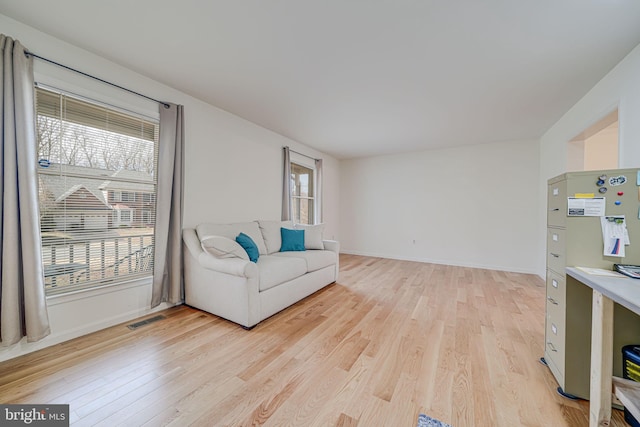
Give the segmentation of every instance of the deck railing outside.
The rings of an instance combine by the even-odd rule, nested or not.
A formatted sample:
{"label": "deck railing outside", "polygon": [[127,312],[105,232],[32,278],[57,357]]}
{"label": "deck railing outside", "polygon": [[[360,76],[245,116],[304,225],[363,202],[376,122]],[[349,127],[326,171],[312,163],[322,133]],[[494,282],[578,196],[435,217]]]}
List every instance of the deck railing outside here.
{"label": "deck railing outside", "polygon": [[107,236],[65,240],[59,239],[43,240],[43,252],[46,294],[61,293],[71,290],[87,288],[152,274],[153,266],[153,234],[149,233],[130,235],[111,235]]}

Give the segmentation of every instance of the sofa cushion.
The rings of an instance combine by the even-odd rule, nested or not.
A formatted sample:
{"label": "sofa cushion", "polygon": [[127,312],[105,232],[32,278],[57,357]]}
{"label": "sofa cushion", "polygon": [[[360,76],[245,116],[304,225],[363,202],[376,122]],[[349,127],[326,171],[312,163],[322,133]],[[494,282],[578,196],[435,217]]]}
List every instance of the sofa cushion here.
{"label": "sofa cushion", "polygon": [[306,264],[306,271],[309,272],[319,270],[328,266],[335,265],[337,260],[337,255],[335,252],[324,250],[309,250],[302,252],[281,252],[271,255],[275,257],[288,258],[296,258],[304,260]]}
{"label": "sofa cushion", "polygon": [[271,220],[267,221],[259,220],[258,224],[264,240],[267,254],[271,254],[280,251],[282,242],[281,237],[281,227],[289,228],[293,228],[293,224],[292,221],[281,221]]}
{"label": "sofa cushion", "polygon": [[201,240],[201,246],[203,250],[219,258],[232,258],[237,257],[245,260],[249,260],[247,253],[241,245],[232,239],[222,236],[207,236]]}
{"label": "sofa cushion", "polygon": [[279,252],[292,251],[305,251],[305,239],[304,230],[296,230],[284,228],[281,228],[281,232],[282,244]]}
{"label": "sofa cushion", "polygon": [[294,228],[306,231],[305,232],[305,248],[307,249],[324,250],[323,235],[325,224],[310,225],[300,224],[295,224]]}
{"label": "sofa cushion", "polygon": [[243,233],[239,233],[239,234],[236,238],[236,242],[239,243],[246,252],[248,256],[250,261],[257,263],[260,255],[258,248],[253,240],[247,235]]}
{"label": "sofa cushion", "polygon": [[206,223],[200,224],[196,227],[198,236],[201,240],[207,236],[217,235],[226,237],[233,240],[237,237],[239,233],[243,233],[249,236],[254,242],[258,248],[260,254],[262,255],[267,253],[265,244],[257,222],[252,222],[221,224]]}
{"label": "sofa cushion", "polygon": [[260,257],[257,264],[259,269],[259,290],[264,291],[283,283],[301,276],[307,272],[307,268],[305,260],[301,258],[296,258],[278,257],[274,255],[266,255]]}

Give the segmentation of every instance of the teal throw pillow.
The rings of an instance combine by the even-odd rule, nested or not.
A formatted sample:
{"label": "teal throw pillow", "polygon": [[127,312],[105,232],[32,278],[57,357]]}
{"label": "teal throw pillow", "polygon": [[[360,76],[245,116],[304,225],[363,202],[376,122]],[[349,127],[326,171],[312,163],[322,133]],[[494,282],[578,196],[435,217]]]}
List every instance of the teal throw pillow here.
{"label": "teal throw pillow", "polygon": [[305,245],[304,230],[296,230],[281,228],[281,236],[282,242],[280,252],[291,251],[305,251]]}
{"label": "teal throw pillow", "polygon": [[247,254],[251,262],[257,263],[259,256],[259,251],[257,246],[251,237],[241,232],[236,238],[236,242],[242,246],[247,253]]}

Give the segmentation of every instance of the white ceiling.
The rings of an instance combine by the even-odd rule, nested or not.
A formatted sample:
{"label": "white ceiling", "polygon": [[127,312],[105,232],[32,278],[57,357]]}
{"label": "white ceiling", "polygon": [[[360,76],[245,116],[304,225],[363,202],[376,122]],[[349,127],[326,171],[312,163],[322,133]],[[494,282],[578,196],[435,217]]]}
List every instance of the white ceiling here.
{"label": "white ceiling", "polygon": [[90,51],[274,131],[342,159],[458,145],[538,138],[640,42],[640,1],[634,0],[297,0],[0,0],[0,13]]}

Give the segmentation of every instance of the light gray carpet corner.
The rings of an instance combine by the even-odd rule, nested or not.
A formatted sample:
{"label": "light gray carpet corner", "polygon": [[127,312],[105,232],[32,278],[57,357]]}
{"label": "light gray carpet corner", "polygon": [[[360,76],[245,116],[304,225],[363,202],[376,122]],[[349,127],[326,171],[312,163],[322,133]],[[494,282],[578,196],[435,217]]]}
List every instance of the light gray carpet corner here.
{"label": "light gray carpet corner", "polygon": [[418,418],[417,427],[452,427],[452,426],[436,419],[430,417],[424,414],[420,414]]}

